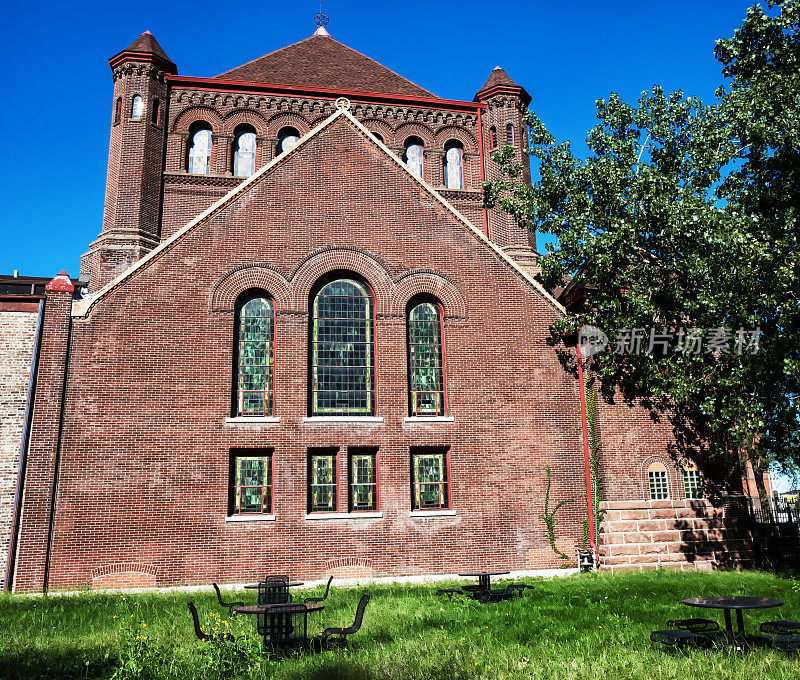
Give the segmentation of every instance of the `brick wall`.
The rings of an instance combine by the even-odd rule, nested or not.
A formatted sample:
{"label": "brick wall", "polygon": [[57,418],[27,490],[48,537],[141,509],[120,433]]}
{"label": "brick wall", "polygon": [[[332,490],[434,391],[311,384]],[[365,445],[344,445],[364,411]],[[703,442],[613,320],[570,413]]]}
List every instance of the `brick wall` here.
{"label": "brick wall", "polygon": [[38,313],[34,311],[6,311],[0,308],[0,569],[5,569],[17,479],[20,450],[32,363]]}
{"label": "brick wall", "polygon": [[[583,476],[576,381],[563,371],[547,339],[558,310],[357,130],[341,118],[219,212],[171,245],[74,321],[50,580],[51,588],[79,588],[101,576],[98,583],[196,583],[245,581],[269,572],[317,579],[328,573],[395,575],[446,573],[479,568],[525,569],[561,566],[562,561],[549,549],[542,513],[546,486],[545,463],[554,469],[551,502],[579,497]],[[308,292],[321,275],[343,269],[366,279],[375,293],[377,423],[307,422]],[[233,300],[254,284],[274,295],[276,311],[275,366],[276,423],[230,424]],[[380,517],[306,520],[306,455],[309,447],[377,446],[380,457]],[[405,304],[421,290],[437,296],[443,304],[449,422],[407,423]],[[274,449],[274,521],[227,522],[229,452],[231,448]],[[410,514],[409,448],[422,445],[450,447],[452,514],[423,517]],[[571,553],[580,533],[581,504],[572,502],[558,512],[559,545]],[[19,590],[40,588],[39,553],[29,551],[27,569],[20,565]],[[42,478],[30,488],[32,502],[51,461],[44,449],[40,453]],[[137,572],[107,570],[117,564],[143,565]],[[345,456],[340,455],[340,479],[346,479]]]}
{"label": "brick wall", "polygon": [[612,570],[638,570],[666,567],[695,570],[707,570],[719,567],[742,567],[753,566],[754,556],[752,544],[751,522],[740,503],[719,503],[717,508],[705,500],[631,500],[602,502],[601,508],[607,512],[601,528],[600,541],[601,565]]}

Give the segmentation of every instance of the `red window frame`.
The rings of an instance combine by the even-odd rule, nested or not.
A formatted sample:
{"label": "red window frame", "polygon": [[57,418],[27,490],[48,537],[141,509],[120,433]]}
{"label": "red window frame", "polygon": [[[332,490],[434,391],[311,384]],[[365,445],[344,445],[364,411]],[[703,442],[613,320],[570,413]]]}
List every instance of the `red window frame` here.
{"label": "red window frame", "polygon": [[[306,480],[307,494],[307,514],[315,514],[334,513],[338,512],[340,499],[339,460],[339,449],[336,447],[312,447],[307,450],[307,476]],[[332,466],[333,474],[333,502],[332,507],[324,509],[316,509],[313,502],[312,485],[313,462],[314,458],[322,456],[327,457],[333,456]]]}
{"label": "red window frame", "polygon": [[[451,509],[451,485],[450,452],[449,447],[410,447],[410,471],[411,507],[412,511],[434,510],[434,511]],[[416,482],[417,459],[421,456],[443,456],[442,470],[445,476],[444,480],[436,482]],[[421,488],[418,488],[423,485],[428,486],[434,485],[439,486],[439,505],[421,505]]]}
{"label": "red window frame", "polygon": [[[229,494],[228,515],[258,515],[273,514],[274,500],[274,448],[264,449],[231,449],[230,453],[229,474]],[[257,487],[237,485],[239,459],[260,458],[266,460],[267,483],[258,486],[262,489],[262,510],[258,512],[241,511],[241,489]],[[265,493],[269,496],[266,505],[263,501]]]}
{"label": "red window frame", "polygon": [[[379,449],[376,447],[348,447],[347,466],[348,494],[348,512],[352,513],[369,512],[379,512],[381,507],[380,502],[380,472]],[[353,479],[354,468],[353,461],[354,456],[367,456],[371,456],[373,460],[374,486],[374,499],[373,508],[367,509],[356,509],[354,506],[354,488],[356,485]]]}

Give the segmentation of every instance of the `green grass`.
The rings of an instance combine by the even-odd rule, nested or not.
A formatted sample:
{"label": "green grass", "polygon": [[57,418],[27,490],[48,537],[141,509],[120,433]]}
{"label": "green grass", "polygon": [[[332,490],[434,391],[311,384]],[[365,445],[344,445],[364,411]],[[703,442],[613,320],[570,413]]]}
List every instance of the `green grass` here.
{"label": "green grass", "polygon": [[[126,595],[84,593],[70,596],[31,597],[0,596],[0,678],[106,678],[114,676],[125,678],[273,678],[285,680],[437,680],[550,678],[559,680],[600,678],[656,680],[800,678],[800,658],[762,649],[742,655],[723,649],[671,653],[649,643],[649,631],[665,627],[665,620],[699,614],[679,603],[686,597],[705,595],[758,595],[784,599],[782,609],[745,612],[745,623],[751,633],[765,620],[800,619],[800,591],[797,582],[758,572],[688,573],[661,571],[632,575],[587,575],[549,581],[525,579],[537,588],[509,601],[486,605],[470,600],[449,600],[435,596],[436,586],[389,585],[368,587],[373,595],[360,632],[352,637],[348,649],[271,661],[262,656],[252,617],[228,617],[210,592]],[[320,632],[324,626],[351,624],[361,588],[336,588],[335,581],[325,611],[309,615],[309,632]],[[185,602],[191,598],[197,604],[205,629],[229,629],[241,639],[234,645],[202,643],[195,639]],[[236,599],[254,600],[255,593],[238,591]],[[703,615],[722,619],[710,609]],[[295,600],[308,594],[294,590]]]}

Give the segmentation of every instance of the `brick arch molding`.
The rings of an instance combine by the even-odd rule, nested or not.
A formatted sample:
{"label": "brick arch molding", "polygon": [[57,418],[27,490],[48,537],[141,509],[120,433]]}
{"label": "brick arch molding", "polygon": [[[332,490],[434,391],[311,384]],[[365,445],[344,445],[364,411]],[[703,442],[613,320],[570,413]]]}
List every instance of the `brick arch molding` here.
{"label": "brick arch molding", "polygon": [[640,465],[638,471],[638,475],[641,492],[641,498],[644,500],[649,500],[648,469],[653,463],[661,463],[666,467],[669,490],[669,496],[670,500],[680,500],[675,497],[679,490],[679,484],[680,480],[676,469],[675,462],[670,459],[663,456],[658,456],[652,455],[645,458]]}
{"label": "brick arch molding", "polygon": [[308,120],[298,114],[287,112],[278,112],[267,120],[268,127],[267,132],[272,137],[276,137],[281,129],[288,126],[294,127],[298,130],[300,137],[304,136],[310,129]]}
{"label": "brick arch molding", "polygon": [[254,288],[263,289],[271,295],[274,301],[276,312],[285,310],[291,303],[291,292],[289,284],[284,277],[277,272],[265,266],[244,266],[236,269],[224,275],[214,287],[211,293],[209,303],[211,312],[232,312],[237,298],[244,292]]}
{"label": "brick arch molding", "polygon": [[172,132],[188,132],[190,126],[197,121],[202,121],[210,124],[214,133],[217,134],[221,132],[223,125],[222,119],[216,110],[209,106],[197,105],[188,107],[179,113],[173,122],[172,128]]}
{"label": "brick arch molding", "polygon": [[406,307],[410,299],[416,295],[424,293],[433,296],[441,302],[444,309],[445,318],[467,318],[467,312],[466,305],[463,297],[454,284],[441,276],[432,272],[412,272],[399,280],[396,285],[396,290],[392,302],[392,315],[405,316]]}
{"label": "brick arch molding", "polygon": [[239,124],[248,124],[254,127],[258,136],[266,136],[268,125],[266,118],[259,112],[253,110],[243,109],[235,109],[225,115],[223,119],[223,133],[232,135]]}
{"label": "brick arch molding", "polygon": [[410,122],[412,123],[405,123],[397,127],[395,131],[395,139],[397,144],[404,144],[406,139],[411,136],[417,136],[422,138],[426,150],[433,148],[435,135],[429,127],[420,123]]}
{"label": "brick arch molding", "polygon": [[291,279],[293,302],[293,308],[297,310],[306,310],[311,289],[320,278],[331,272],[339,270],[351,271],[363,277],[371,287],[374,293],[375,313],[385,315],[390,313],[392,299],[395,287],[385,267],[370,255],[356,249],[339,249],[326,250],[308,258],[297,268]]}
{"label": "brick arch molding", "polygon": [[466,152],[478,153],[478,144],[476,139],[472,134],[465,130],[452,126],[448,126],[437,131],[435,137],[435,143],[437,148],[443,149],[445,144],[450,140],[454,139],[462,143]]}

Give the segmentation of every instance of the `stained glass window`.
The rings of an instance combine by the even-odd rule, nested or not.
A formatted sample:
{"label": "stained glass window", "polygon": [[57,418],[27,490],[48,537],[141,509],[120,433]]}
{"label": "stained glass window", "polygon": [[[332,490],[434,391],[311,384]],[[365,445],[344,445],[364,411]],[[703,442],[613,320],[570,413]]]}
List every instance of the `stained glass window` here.
{"label": "stained glass window", "polygon": [[377,511],[377,491],[376,458],[375,452],[367,452],[357,449],[350,451],[349,468],[350,482],[349,486],[350,498],[350,511]]}
{"label": "stained glass window", "polygon": [[234,464],[235,472],[233,513],[270,513],[272,509],[272,468],[270,454],[256,457],[234,457]]}
{"label": "stained glass window", "polygon": [[313,305],[311,335],[311,409],[312,415],[372,415],[374,408],[374,368],[372,302],[371,296],[363,284],[347,279],[339,279],[326,284],[314,298]]}
{"label": "stained glass window", "polygon": [[271,416],[273,409],[273,350],[274,328],[274,308],[270,299],[263,297],[255,297],[244,302],[239,309],[238,322],[238,396],[237,416]]}
{"label": "stained glass window", "polygon": [[210,174],[210,163],[212,139],[212,134],[210,129],[205,127],[201,127],[193,131],[190,136],[190,143],[188,157],[188,172],[195,174]]}
{"label": "stained glass window", "polygon": [[666,467],[661,463],[653,463],[648,469],[648,479],[650,498],[652,500],[664,500],[669,499],[669,492]]}
{"label": "stained glass window", "polygon": [[131,113],[131,119],[136,121],[141,120],[144,108],[143,98],[139,95],[135,95],[132,100]]}
{"label": "stained glass window", "polygon": [[423,156],[423,143],[420,138],[412,137],[405,141],[405,151],[403,161],[411,172],[421,179],[424,177],[423,170],[424,163]]}
{"label": "stained glass window", "polygon": [[250,177],[255,171],[256,137],[254,132],[245,128],[237,132],[235,136],[234,147],[234,175],[238,177]]}
{"label": "stained glass window", "polygon": [[444,414],[444,395],[441,328],[439,306],[431,302],[420,302],[411,308],[408,318],[409,385],[410,414],[414,416],[435,416]]}
{"label": "stained glass window", "polygon": [[437,509],[447,509],[449,505],[448,500],[448,485],[446,460],[447,452],[440,452],[412,453],[412,469],[413,491],[412,506],[414,510]]}
{"label": "stained glass window", "polygon": [[696,467],[692,466],[684,469],[683,473],[685,496],[686,499],[700,499],[704,498],[703,478],[701,473]]}
{"label": "stained glass window", "polygon": [[310,454],[309,459],[309,487],[308,512],[335,512],[337,508],[337,492],[336,453],[332,451],[321,454]]}

